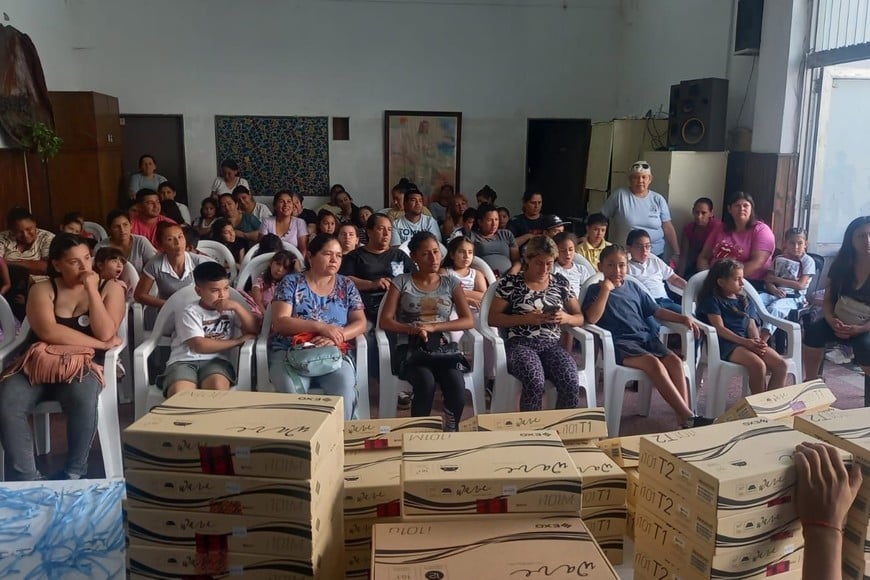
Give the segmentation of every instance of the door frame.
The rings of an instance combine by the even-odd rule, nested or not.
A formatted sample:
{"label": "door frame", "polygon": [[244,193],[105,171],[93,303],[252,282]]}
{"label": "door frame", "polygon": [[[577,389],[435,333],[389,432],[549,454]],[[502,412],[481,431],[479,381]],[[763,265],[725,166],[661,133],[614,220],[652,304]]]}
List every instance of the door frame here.
{"label": "door frame", "polygon": [[160,114],[138,113],[120,113],[121,125],[124,126],[126,118],[176,118],[180,121],[179,128],[179,141],[181,144],[181,170],[183,173],[181,181],[184,186],[185,201],[189,206],[190,198],[190,190],[188,182],[188,177],[186,153],[186,145],[184,129],[184,114]]}

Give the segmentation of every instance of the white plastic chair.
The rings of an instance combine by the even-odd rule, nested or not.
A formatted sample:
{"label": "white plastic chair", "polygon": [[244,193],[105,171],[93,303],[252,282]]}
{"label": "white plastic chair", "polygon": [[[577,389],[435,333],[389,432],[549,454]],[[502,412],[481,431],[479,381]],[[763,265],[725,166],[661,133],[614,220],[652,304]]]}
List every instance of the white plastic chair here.
{"label": "white plastic chair", "polygon": [[[400,391],[411,392],[412,388],[409,382],[400,379],[393,374],[391,360],[391,348],[386,332],[380,329],[380,318],[387,294],[385,294],[378,311],[378,323],[375,329],[375,336],[378,347],[379,369],[379,418],[391,418],[396,416],[398,397]],[[463,332],[459,347],[464,353],[472,352],[472,371],[463,375],[466,389],[471,392],[474,414],[486,413],[484,378],[483,336],[473,328]]]}
{"label": "white plastic chair", "polygon": [[[127,285],[127,292],[128,320],[132,319],[134,323],[132,327],[128,327],[128,339],[132,341],[132,344],[137,344],[137,338],[135,331],[137,313],[135,308],[136,304],[133,300],[132,295],[134,290],[138,284],[140,276],[138,272],[130,262],[125,262],[123,271],[119,279]],[[123,405],[132,402],[133,398],[133,372],[132,349],[125,349],[122,354],[122,363],[124,367],[125,373],[120,385],[119,392],[119,400]],[[143,315],[143,326],[144,324],[144,312]]]}
{"label": "white plastic chair", "polygon": [[[488,318],[491,305],[495,295],[497,286],[493,283],[484,295],[481,306],[480,325],[478,329],[495,352],[495,375],[496,379],[490,411],[496,413],[517,412],[518,402],[522,389],[522,383],[515,377],[508,373],[505,342],[499,330],[489,325]],[[594,343],[593,336],[579,327],[563,326],[563,330],[579,341],[581,349],[581,360],[577,362],[580,387],[585,391],[588,407],[597,407],[594,356]],[[547,380],[545,394],[548,406],[554,407],[556,398],[555,386]]]}
{"label": "white plastic chair", "polygon": [[210,257],[219,263],[227,266],[229,270],[231,283],[237,279],[239,271],[236,261],[229,249],[221,243],[213,240],[201,240],[197,245],[197,249],[204,254]]}
{"label": "white plastic chair", "polygon": [[192,224],[192,218],[189,207],[186,204],[176,203],[180,214],[185,224]]}
{"label": "white plastic chair", "polygon": [[[134,349],[134,416],[137,420],[143,416],[153,407],[161,403],[164,399],[162,392],[151,380],[148,365],[148,357],[164,342],[162,338],[173,333],[175,321],[183,310],[198,300],[194,286],[188,286],[173,294],[160,309],[153,330],[148,338]],[[236,365],[237,381],[236,390],[251,391],[254,339],[249,339],[238,350],[238,357]],[[233,288],[230,293],[232,299],[248,308],[248,302]]]}
{"label": "white plastic chair", "polygon": [[[718,417],[726,410],[728,390],[732,377],[741,376],[744,394],[749,394],[748,371],[744,366],[722,360],[719,348],[717,330],[712,326],[701,322],[696,315],[698,295],[709,271],[702,271],[694,275],[688,282],[682,298],[683,312],[689,314],[705,334],[706,339],[698,363],[697,377],[701,377],[703,365],[707,368],[705,416]],[[759,312],[763,322],[772,324],[787,335],[787,350],[783,357],[787,364],[787,373],[792,375],[796,383],[803,381],[803,371],[801,343],[801,328],[799,324],[787,320],[775,318],[768,313],[754,287],[747,283],[743,292]]]}
{"label": "white plastic chair", "polygon": [[[357,388],[358,394],[357,411],[360,419],[371,419],[368,377],[368,348],[364,332],[355,338],[355,357]],[[272,317],[272,308],[270,303],[264,314],[262,327],[255,346],[256,356],[257,390],[263,392],[275,392],[274,386],[270,381],[268,356]]]}
{"label": "white plastic chair", "polygon": [[[616,364],[612,333],[597,325],[587,322],[583,328],[596,335],[601,341],[599,362],[603,380],[605,415],[609,434],[614,437],[619,435],[625,387],[628,382],[637,381],[640,398],[640,414],[645,417],[649,412],[653,387],[650,377],[644,371]],[[696,405],[695,383],[691,378],[695,372],[689,372],[694,363],[694,335],[688,327],[668,322],[659,322],[672,333],[677,333],[682,337],[684,354],[689,359],[682,359],[690,393],[690,409]],[[582,305],[589,288],[603,279],[603,275],[598,273],[584,283],[581,289],[579,300]],[[624,283],[633,283],[645,291],[643,285],[627,275]]]}
{"label": "white plastic chair", "polygon": [[83,230],[91,234],[97,242],[100,242],[109,237],[107,232],[103,226],[95,222],[88,221],[84,221],[82,226]]}
{"label": "white plastic chair", "polygon": [[[117,364],[120,354],[127,346],[127,319],[126,314],[117,331],[123,342],[118,346],[105,352],[104,373],[105,384],[98,398],[97,405],[97,434],[99,438],[106,478],[123,478],[122,452],[118,406]],[[34,438],[37,455],[43,455],[51,452],[50,414],[63,412],[59,402],[52,400],[40,402],[34,409]],[[0,368],[5,368],[16,353],[26,346],[30,333],[29,323],[25,318],[17,337],[13,318],[11,326],[6,326],[9,322],[6,316],[0,312],[4,333],[3,345],[0,349]],[[4,453],[0,446],[0,480],[4,480]],[[5,300],[0,305],[0,310],[9,308]],[[9,333],[15,338],[11,342],[5,339]]]}
{"label": "white plastic chair", "polygon": [[237,290],[245,291],[245,287],[248,282],[261,275],[268,269],[272,258],[275,252],[267,252],[247,262],[242,268],[234,285]]}
{"label": "white plastic chair", "polygon": [[582,255],[576,252],[573,258],[573,262],[588,269],[589,272],[595,273],[598,271],[597,267],[593,265]]}
{"label": "white plastic chair", "polygon": [[[283,249],[294,255],[301,266],[304,266],[304,257],[300,251],[296,246],[285,241],[282,241]],[[252,246],[248,249],[239,266],[242,270],[254,257],[259,248],[259,243]]]}

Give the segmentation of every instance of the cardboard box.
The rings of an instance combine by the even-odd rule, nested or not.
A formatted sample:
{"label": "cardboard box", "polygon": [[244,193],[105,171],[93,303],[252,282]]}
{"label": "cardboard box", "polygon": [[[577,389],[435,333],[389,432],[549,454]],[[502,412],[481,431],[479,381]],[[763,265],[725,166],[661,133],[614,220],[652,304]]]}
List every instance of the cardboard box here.
{"label": "cardboard box", "polygon": [[623,505],[626,501],[626,474],[611,458],[597,447],[570,448],[569,454],[580,474],[582,486],[582,503],[583,509],[595,506],[606,506]]}
{"label": "cardboard box", "polygon": [[460,431],[517,431],[550,430],[557,432],[563,442],[582,441],[607,437],[607,430],[603,407],[526,412],[481,414],[473,416],[459,424]]}
{"label": "cardboard box", "polygon": [[587,508],[585,505],[581,513],[581,518],[595,539],[600,542],[605,539],[617,539],[621,540],[625,536],[627,512],[626,508],[623,506],[608,506]]}
{"label": "cardboard box", "polygon": [[344,478],[344,515],[346,519],[357,518],[396,517],[400,515],[401,488],[400,477],[401,449],[384,449],[380,450],[348,452],[345,457]]}
{"label": "cardboard box", "polygon": [[639,470],[636,468],[626,468],[624,470],[626,474],[627,487],[626,488],[626,501],[630,511],[637,505],[637,498],[639,491],[640,479]]}
{"label": "cardboard box", "polygon": [[758,506],[734,514],[728,513],[727,517],[718,517],[715,508],[690,501],[677,493],[645,480],[640,485],[640,499],[638,510],[645,509],[681,531],[692,535],[702,554],[710,555],[720,548],[746,545],[762,540],[771,534],[786,531],[797,524],[797,514],[792,498],[793,490],[788,490],[772,500],[772,505]]}
{"label": "cardboard box", "polygon": [[805,413],[811,413],[827,409],[836,401],[836,396],[826,386],[822,380],[817,379],[812,381],[784,387],[752,395],[741,399],[716,420],[716,423],[758,417],[764,417],[774,420],[782,420],[791,426],[794,416]]}
{"label": "cardboard box", "polygon": [[620,466],[624,468],[636,468],[639,466],[640,450],[640,440],[642,436],[638,435],[606,439],[600,441],[596,444],[615,461]]}
{"label": "cardboard box", "polygon": [[344,538],[341,511],[341,496],[337,495],[333,502],[322,509],[322,514],[308,524],[275,517],[253,516],[241,516],[195,512],[125,508],[125,519],[127,535],[130,545],[158,548],[173,548],[194,551],[205,541],[217,551],[273,555],[298,559],[311,563],[316,562],[318,556],[329,551],[330,547],[336,545],[342,546]]}
{"label": "cardboard box", "polygon": [[688,533],[653,514],[642,503],[635,517],[635,542],[649,546],[657,553],[666,554],[669,561],[675,565],[677,571],[699,578],[742,578],[767,573],[771,565],[782,562],[783,571],[792,571],[794,562],[793,554],[802,550],[803,542],[800,525],[796,520],[778,534],[769,534],[765,537],[730,547],[720,547],[711,553],[692,533]]}
{"label": "cardboard box", "polygon": [[678,575],[678,565],[672,561],[669,555],[656,548],[653,544],[635,539],[634,552],[634,567],[633,574],[634,580],[681,580],[682,577]]}
{"label": "cardboard box", "polygon": [[[792,458],[796,444],[809,439],[806,435],[793,430],[782,423],[760,417],[697,428],[645,436],[640,440],[641,462],[640,468],[641,486],[658,481],[657,488],[673,490],[691,502],[715,512],[718,519],[768,506],[776,497],[785,500],[783,493],[791,489],[797,479]],[[841,452],[845,459],[850,459],[849,453]]]}
{"label": "cardboard box", "polygon": [[866,473],[870,466],[870,408],[859,408],[847,410],[831,409],[795,418],[794,428],[801,432],[840,448],[844,449],[853,455],[861,464]]}
{"label": "cardboard box", "polygon": [[401,448],[403,434],[411,432],[443,432],[443,419],[438,416],[428,416],[426,417],[408,417],[345,421],[344,426],[344,447],[346,452],[390,448]]}
{"label": "cardboard box", "polygon": [[866,518],[860,520],[850,514],[849,518],[844,528],[843,554],[852,554],[856,560],[870,555],[870,536],[868,536],[868,530],[870,530],[870,525]]}
{"label": "cardboard box", "polygon": [[581,509],[582,487],[579,473],[556,433],[552,431],[499,431],[493,432],[439,433],[405,434],[403,443],[402,458],[402,516],[430,516],[467,514],[573,512]]}
{"label": "cardboard box", "polygon": [[842,576],[843,580],[870,580],[870,557],[860,558],[855,557],[849,554],[844,554],[842,565]]}
{"label": "cardboard box", "polygon": [[623,564],[624,560],[624,541],[622,537],[618,539],[606,539],[602,541],[598,541],[598,543],[608,560],[613,566],[617,566]]}
{"label": "cardboard box", "polygon": [[383,518],[345,518],[344,523],[344,543],[346,547],[371,547],[372,527],[377,523],[394,523],[402,521],[400,517],[387,517]]}
{"label": "cardboard box", "polygon": [[341,454],[333,454],[332,466],[324,465],[319,474],[321,478],[314,480],[290,480],[210,475],[182,472],[129,469],[125,472],[127,503],[131,508],[165,509],[241,515],[277,516],[293,521],[310,522],[317,514],[317,505],[334,497],[339,484]]}
{"label": "cardboard box", "polygon": [[262,555],[245,553],[201,553],[193,549],[144,547],[134,544],[127,547],[127,564],[128,578],[134,579],[151,580],[157,579],[176,580],[180,578],[239,577],[256,580],[312,580],[316,578],[343,578],[345,561],[340,551],[320,557],[316,567],[302,559],[297,559],[287,556]]}
{"label": "cardboard box", "polygon": [[364,548],[345,549],[344,553],[345,567],[345,579],[369,580],[371,567],[371,561],[372,553],[370,545]]}
{"label": "cardboard box", "polygon": [[343,402],[341,397],[251,392],[194,390],[175,395],[124,430],[124,463],[127,468],[179,471],[223,475],[259,476],[286,479],[313,479],[322,462],[331,462],[333,453],[342,453]]}
{"label": "cardboard box", "polygon": [[634,532],[636,515],[635,511],[628,508],[626,518],[626,534],[625,534],[627,538],[635,539],[635,535]]}
{"label": "cardboard box", "polygon": [[477,578],[481,580],[529,577],[536,575],[551,577],[587,576],[596,580],[617,579],[616,573],[580,519],[539,519],[533,518],[489,520],[478,517],[458,524],[452,522],[379,524],[374,527],[372,564],[372,577],[378,579],[406,578],[412,580],[432,578],[455,579]]}

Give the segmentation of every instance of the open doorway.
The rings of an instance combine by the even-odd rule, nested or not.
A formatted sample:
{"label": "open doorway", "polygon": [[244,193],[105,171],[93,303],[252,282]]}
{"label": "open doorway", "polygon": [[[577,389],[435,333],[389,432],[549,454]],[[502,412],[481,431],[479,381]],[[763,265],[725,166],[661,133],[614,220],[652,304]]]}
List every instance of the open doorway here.
{"label": "open doorway", "polygon": [[822,68],[818,78],[818,114],[816,128],[811,144],[813,157],[812,170],[809,179],[807,214],[803,217],[808,223],[810,250],[823,255],[834,255],[839,249],[844,231],[851,220],[858,216],[870,215],[870,198],[867,194],[867,184],[870,180],[870,161],[866,154],[866,127],[870,126],[870,109],[865,105],[870,99],[870,60]]}
{"label": "open doorway", "polygon": [[165,177],[177,186],[178,200],[188,204],[188,193],[184,144],[183,119],[181,115],[163,115],[121,114],[121,123],[123,150],[123,168],[125,179],[138,170],[138,161],[140,156],[147,153],[155,157],[157,164],[157,173]]}
{"label": "open doorway", "polygon": [[527,130],[526,171],[525,190],[541,192],[543,199],[543,212],[547,214],[556,214],[567,221],[571,218],[582,217],[585,212],[585,204],[584,200],[586,171],[591,133],[591,121],[587,119],[529,119]]}

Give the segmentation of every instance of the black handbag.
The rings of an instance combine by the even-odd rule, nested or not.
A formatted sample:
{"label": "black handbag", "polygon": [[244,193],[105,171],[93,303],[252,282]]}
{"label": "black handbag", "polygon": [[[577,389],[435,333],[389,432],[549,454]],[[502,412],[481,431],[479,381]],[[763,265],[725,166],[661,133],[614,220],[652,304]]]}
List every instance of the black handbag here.
{"label": "black handbag", "polygon": [[471,372],[471,366],[465,355],[460,349],[457,342],[448,341],[443,333],[437,332],[428,334],[428,338],[425,342],[418,336],[410,336],[405,358],[401,366],[403,371],[407,366],[440,367],[455,368],[464,373]]}

